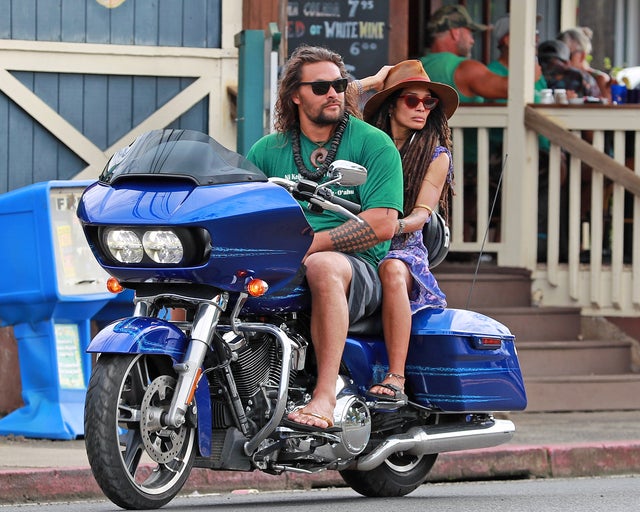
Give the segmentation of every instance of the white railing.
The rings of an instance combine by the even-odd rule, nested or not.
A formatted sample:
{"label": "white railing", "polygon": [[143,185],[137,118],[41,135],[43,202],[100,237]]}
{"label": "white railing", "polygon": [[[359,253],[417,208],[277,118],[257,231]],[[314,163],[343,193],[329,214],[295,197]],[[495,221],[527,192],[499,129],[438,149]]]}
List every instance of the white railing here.
{"label": "white railing", "polygon": [[[499,265],[502,259],[532,271],[532,293],[542,305],[581,307],[584,315],[640,316],[640,198],[629,191],[638,189],[609,180],[613,166],[619,171],[625,165],[632,168],[640,159],[640,106],[588,106],[535,108],[535,112],[544,116],[584,140],[600,152],[596,168],[584,165],[578,150],[564,155],[559,144],[567,147],[566,138],[552,138],[550,147],[547,216],[547,248],[538,254],[536,229],[515,235],[504,227],[509,216],[525,216],[521,225],[537,226],[538,201],[531,201],[531,197],[538,197],[537,133],[528,129],[523,150],[506,158],[490,154],[490,128],[502,129],[505,142],[509,135],[507,106],[461,107],[451,121],[454,141],[454,163],[456,171],[456,192],[452,205],[452,252],[478,253],[482,247],[485,253],[495,254]],[[500,162],[490,173],[490,161],[497,156],[504,164],[498,215],[487,229],[494,187],[490,186],[500,169]],[[477,137],[477,165],[464,167],[463,147],[474,133]],[[477,198],[464,198],[477,187]],[[566,155],[566,174],[562,170],[562,162]],[[602,155],[607,153],[618,165]],[[640,175],[637,165],[635,175]]]}

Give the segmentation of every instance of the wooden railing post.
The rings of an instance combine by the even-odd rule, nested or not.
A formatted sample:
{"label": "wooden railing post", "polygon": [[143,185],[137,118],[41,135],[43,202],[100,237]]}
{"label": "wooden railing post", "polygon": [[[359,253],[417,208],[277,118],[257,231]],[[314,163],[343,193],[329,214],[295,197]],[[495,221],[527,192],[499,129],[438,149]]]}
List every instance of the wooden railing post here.
{"label": "wooden railing post", "polygon": [[537,141],[527,133],[524,123],[524,109],[526,104],[533,102],[535,51],[535,2],[511,2],[510,23],[512,27],[524,27],[524,30],[511,30],[510,35],[508,115],[506,137],[506,165],[504,165],[503,193],[504,197],[501,218],[503,225],[503,234],[508,243],[498,255],[498,265],[534,268],[536,260],[537,226],[537,217],[535,213],[537,206]]}

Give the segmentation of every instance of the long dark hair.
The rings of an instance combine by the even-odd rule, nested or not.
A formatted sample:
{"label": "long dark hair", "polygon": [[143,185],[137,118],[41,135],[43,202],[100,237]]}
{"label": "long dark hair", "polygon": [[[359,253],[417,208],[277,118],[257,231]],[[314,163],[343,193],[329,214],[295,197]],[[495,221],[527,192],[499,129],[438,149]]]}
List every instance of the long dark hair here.
{"label": "long dark hair", "polygon": [[[321,62],[331,62],[338,66],[341,78],[347,78],[348,74],[341,56],[327,48],[305,45],[301,45],[295,49],[290,58],[285,65],[279,85],[277,99],[274,110],[274,126],[277,131],[283,133],[299,127],[298,107],[293,101],[293,95],[301,80],[302,68],[305,64]],[[357,117],[361,117],[357,101],[357,93],[348,87],[345,96],[345,110],[350,114]]]}
{"label": "long dark hair", "polygon": [[[404,216],[410,215],[415,206],[417,197],[436,148],[439,145],[445,147],[451,152],[452,148],[451,131],[441,102],[429,114],[424,127],[420,130],[413,133],[400,149],[404,179]],[[384,131],[391,136],[391,108],[403,91],[397,91],[386,99],[371,120],[371,124]],[[453,176],[447,176],[439,201],[439,211],[447,220],[449,212],[449,200],[452,193]]]}

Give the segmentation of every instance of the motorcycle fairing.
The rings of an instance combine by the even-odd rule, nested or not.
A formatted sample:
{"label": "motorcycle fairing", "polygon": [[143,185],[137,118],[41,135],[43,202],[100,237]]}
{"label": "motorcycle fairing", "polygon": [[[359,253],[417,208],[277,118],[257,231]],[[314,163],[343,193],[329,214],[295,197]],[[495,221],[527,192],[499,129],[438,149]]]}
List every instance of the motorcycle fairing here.
{"label": "motorcycle fairing", "polygon": [[[91,248],[103,268],[123,283],[191,283],[202,284],[232,292],[243,292],[245,282],[238,275],[248,275],[267,281],[271,294],[291,285],[299,270],[302,260],[312,241],[310,228],[298,202],[282,187],[268,182],[250,182],[212,186],[197,186],[187,180],[161,181],[151,174],[147,180],[137,177],[135,182],[117,183],[110,187],[97,183],[87,188],[78,209],[78,215],[83,225]],[[100,230],[111,226],[122,227],[204,229],[210,236],[210,246],[206,260],[200,265],[186,266],[182,264],[160,265],[122,264],[109,258],[107,250],[102,245]]]}
{"label": "motorcycle fairing", "polygon": [[[182,362],[185,353],[188,341],[183,332],[178,328],[165,320],[149,317],[132,317],[119,320],[108,325],[95,336],[87,348],[87,352],[94,353],[153,354],[169,355],[175,362]],[[211,436],[212,414],[208,382],[206,378],[201,378],[196,389],[195,397],[197,409],[199,451],[202,456],[207,457],[211,454]]]}
{"label": "motorcycle fairing", "polygon": [[[412,401],[429,408],[446,412],[478,412],[523,410],[527,403],[524,383],[516,353],[514,337],[504,325],[479,313],[454,309],[427,309],[416,313],[413,318],[412,332],[405,370],[407,391]],[[363,392],[376,382],[380,382],[388,369],[388,361],[383,340],[353,337],[347,339],[344,355],[344,362],[359,390]],[[497,341],[492,345],[487,345],[482,342],[486,337]]]}

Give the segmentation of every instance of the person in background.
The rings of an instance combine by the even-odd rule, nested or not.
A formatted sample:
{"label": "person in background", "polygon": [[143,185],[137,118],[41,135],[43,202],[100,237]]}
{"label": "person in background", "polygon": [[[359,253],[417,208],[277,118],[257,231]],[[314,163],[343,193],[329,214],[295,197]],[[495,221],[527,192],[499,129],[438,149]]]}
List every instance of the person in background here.
{"label": "person in background", "polygon": [[544,41],[538,46],[538,57],[543,74],[549,88],[554,89],[566,89],[568,99],[586,96],[587,89],[582,72],[570,65],[570,48],[563,42],[557,39]]}
{"label": "person in background", "polygon": [[[508,95],[508,78],[491,72],[485,64],[470,57],[474,42],[474,33],[490,29],[487,25],[474,22],[465,7],[458,5],[448,5],[440,8],[431,15],[427,25],[429,48],[427,54],[420,59],[425,70],[434,81],[448,85],[456,90],[461,104],[476,104],[483,103],[487,100],[506,99]],[[476,229],[477,216],[476,212],[478,153],[476,129],[463,129],[465,143],[462,157],[464,168],[464,230],[463,237],[465,241],[479,240],[479,234]]]}
{"label": "person in background", "polygon": [[329,211],[315,212],[305,207],[304,212],[312,229],[310,247],[302,262],[311,295],[311,335],[316,357],[318,376],[311,400],[289,412],[285,421],[292,428],[312,430],[332,428],[336,398],[336,384],[349,324],[376,313],[381,304],[381,286],[376,265],[387,253],[397,226],[398,214],[403,211],[402,182],[402,167],[399,153],[390,138],[383,132],[359,119],[356,94],[348,88],[347,72],[341,56],[325,48],[302,45],[295,49],[285,66],[280,81],[275,109],[275,132],[261,138],[250,149],[247,158],[270,177],[277,176],[296,181],[305,179],[323,183],[330,164],[336,159],[345,159],[364,166],[368,170],[366,182],[358,187],[332,186],[334,194],[361,205],[360,222],[343,218]]}
{"label": "person in background", "polygon": [[[496,21],[493,26],[493,37],[499,52],[498,57],[487,65],[488,69],[494,73],[501,76],[507,77],[509,73],[509,48],[510,42],[509,15],[507,14]],[[534,103],[538,103],[540,98],[540,91],[547,88],[547,84],[539,64],[536,61],[536,71],[535,75],[538,77],[534,85]],[[495,102],[502,103],[507,101],[499,99]]]}
{"label": "person in background", "polygon": [[363,119],[385,132],[392,138],[401,155],[404,178],[404,217],[397,222],[396,233],[391,242],[391,250],[379,264],[379,272],[382,283],[382,312],[383,328],[389,363],[389,369],[382,381],[373,385],[367,394],[372,398],[403,404],[407,402],[405,388],[405,365],[409,344],[413,314],[425,308],[446,308],[446,299],[429,267],[429,254],[424,244],[422,231],[425,224],[430,221],[433,210],[441,206],[445,216],[448,210],[448,194],[453,181],[453,170],[451,154],[451,133],[447,122],[458,106],[458,95],[452,87],[441,83],[432,82],[418,60],[407,60],[396,65],[389,72],[383,89],[368,100],[364,108]]}
{"label": "person in background", "polygon": [[488,30],[489,26],[474,22],[465,8],[459,5],[450,5],[442,7],[433,13],[429,20],[427,28],[430,39],[430,45],[428,53],[420,59],[425,69],[434,80],[451,86],[458,92],[461,103],[481,103],[487,100],[506,99],[508,94],[508,79],[492,72],[481,62],[470,58],[472,48],[475,42],[473,32]]}
{"label": "person in background", "polygon": [[593,33],[589,27],[576,27],[564,31],[557,36],[557,39],[564,42],[568,47],[570,51],[570,65],[581,71],[583,74],[586,86],[585,90],[586,96],[598,98],[610,98],[609,84],[610,80],[610,76],[605,72],[592,68],[589,62],[589,56],[591,55],[592,47],[591,40]]}

